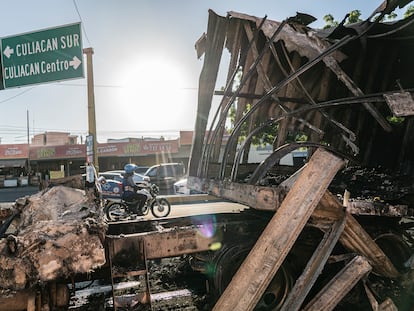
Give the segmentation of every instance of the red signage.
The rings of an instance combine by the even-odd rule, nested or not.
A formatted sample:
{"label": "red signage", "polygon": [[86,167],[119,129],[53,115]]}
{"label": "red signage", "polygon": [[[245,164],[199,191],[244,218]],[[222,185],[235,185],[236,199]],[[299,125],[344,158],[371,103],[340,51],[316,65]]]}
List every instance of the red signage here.
{"label": "red signage", "polygon": [[[163,153],[178,153],[179,149],[179,141],[178,140],[151,141],[147,141],[120,143],[109,143],[99,144],[97,149],[98,155],[102,157],[117,156],[136,156]],[[66,159],[75,158],[86,158],[86,145],[63,145],[59,146],[30,146],[30,160]],[[14,159],[19,158],[28,158],[28,149],[27,145],[0,145],[0,159],[5,159],[10,158]]]}
{"label": "red signage", "polygon": [[120,147],[121,143],[105,143],[103,144],[98,144],[97,151],[99,156],[117,156],[121,154],[122,153]]}
{"label": "red signage", "polygon": [[176,140],[152,141],[129,142],[125,143],[107,143],[98,145],[98,156],[135,156],[152,154],[161,153],[178,153],[179,147],[178,139]]}
{"label": "red signage", "polygon": [[149,154],[160,153],[178,153],[178,140],[174,141],[160,141],[146,142],[142,142],[142,148],[141,153]]}
{"label": "red signage", "polygon": [[86,157],[86,145],[63,145],[61,146],[52,146],[30,147],[30,160],[55,159],[78,158]]}
{"label": "red signage", "polygon": [[0,145],[0,159],[27,159],[28,157],[28,145],[26,144],[6,144],[4,145]]}

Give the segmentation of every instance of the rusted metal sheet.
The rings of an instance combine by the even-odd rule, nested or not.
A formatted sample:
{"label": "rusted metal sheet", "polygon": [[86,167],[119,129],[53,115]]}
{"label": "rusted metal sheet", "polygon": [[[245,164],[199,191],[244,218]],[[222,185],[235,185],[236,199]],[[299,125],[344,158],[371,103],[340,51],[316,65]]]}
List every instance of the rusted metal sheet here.
{"label": "rusted metal sheet", "polygon": [[403,217],[407,215],[408,211],[408,205],[395,205],[387,204],[379,202],[367,201],[361,201],[353,200],[348,202],[347,206],[347,210],[354,215],[365,215],[378,216],[399,217]]}
{"label": "rusted metal sheet", "polygon": [[251,185],[225,181],[208,180],[201,178],[193,177],[189,176],[188,181],[192,186],[192,188],[201,191],[206,191],[215,196],[231,200],[254,208],[260,210],[274,211],[279,207],[281,202],[285,196],[287,191],[282,187],[273,188],[269,187]]}
{"label": "rusted metal sheet", "polygon": [[14,294],[15,295],[11,294],[7,296],[5,295],[0,296],[0,310],[9,311],[15,311],[28,310],[35,311],[35,305],[34,303],[36,294],[34,289],[30,289],[26,290],[19,291]]}
{"label": "rusted metal sheet", "polygon": [[[387,92],[395,93],[394,88],[395,82],[408,90],[412,89],[410,57],[407,55],[409,40],[389,47],[382,38],[393,39],[408,36],[413,30],[409,20],[391,24],[367,21],[350,25],[341,25],[329,33],[291,23],[291,19],[281,28],[282,23],[235,12],[229,12],[227,19],[229,27],[221,29],[231,43],[227,46],[231,54],[232,68],[243,68],[240,79],[248,81],[248,90],[258,101],[252,101],[253,109],[247,112],[244,104],[237,105],[235,113],[237,116],[246,115],[234,127],[230,145],[220,159],[204,153],[201,157],[203,175],[190,172],[191,176],[204,177],[211,176],[209,167],[215,163],[223,163],[221,174],[216,178],[225,180],[223,171],[228,169],[226,163],[240,163],[233,158],[235,142],[240,141],[246,133],[237,133],[241,124],[249,124],[248,134],[267,120],[283,117],[307,121],[300,124],[291,123],[290,133],[304,132],[314,142],[322,140],[335,149],[346,153],[353,158],[359,153],[362,164],[375,163],[386,164],[401,163],[395,159],[400,154],[402,159],[412,161],[409,149],[410,144],[403,144],[401,149],[407,152],[384,156],[372,148],[381,140],[394,139],[399,142],[402,137],[395,132],[388,132],[392,129],[408,128],[409,119],[397,126],[387,121],[387,108],[383,94]],[[213,135],[216,130],[222,138],[213,141],[216,156],[218,146],[225,144],[225,139],[222,135],[225,125],[220,121],[216,128],[212,127],[208,134]],[[302,108],[318,106],[318,102],[330,99],[329,104],[311,111],[298,110],[292,114],[285,109],[292,103]],[[259,63],[253,75],[247,80],[246,75],[251,73],[248,65],[255,61],[260,61],[260,55],[268,54],[270,50],[273,57]],[[411,99],[401,91],[397,97],[388,97],[390,102],[401,103]],[[247,102],[240,92],[225,93],[225,97],[237,98],[242,102]],[[228,119],[228,109],[224,110],[220,107],[220,120]],[[337,108],[335,103],[348,96],[347,104]],[[292,65],[300,54],[303,66],[299,67]],[[370,93],[379,94],[381,101],[371,99]],[[362,99],[356,106],[351,103],[354,98]],[[229,78],[226,86],[234,84],[234,78]],[[280,119],[278,123],[280,133],[284,120]],[[316,127],[323,134],[312,135]],[[261,35],[256,40],[251,40],[258,31]],[[206,118],[205,113],[199,113],[200,120]],[[206,37],[213,37],[217,34],[209,29],[211,33]],[[280,33],[274,38],[275,29],[280,29]],[[321,123],[321,114],[328,122]],[[402,110],[406,112],[410,109],[408,104]],[[245,161],[246,149],[240,162]],[[200,160],[198,154],[194,154],[196,161]],[[285,97],[287,88],[290,96]],[[347,58],[344,66],[340,63]],[[336,46],[332,42],[342,42]],[[278,135],[276,139],[282,139],[282,135]],[[248,64],[244,61],[250,56]],[[238,65],[233,64],[238,59]],[[204,137],[205,131],[199,137]],[[377,129],[378,123],[382,128]],[[297,67],[296,71],[289,75]]]}
{"label": "rusted metal sheet", "polygon": [[217,234],[212,237],[200,234],[203,229],[201,226],[198,228],[189,227],[187,228],[183,227],[143,233],[132,234],[113,236],[108,236],[107,239],[110,239],[113,246],[113,252],[116,253],[123,249],[127,249],[130,244],[137,240],[143,240],[145,245],[146,255],[146,259],[152,259],[176,256],[203,251],[209,250],[214,247],[214,243],[220,242],[219,234]]}
{"label": "rusted metal sheet", "polygon": [[[296,30],[295,28],[288,24],[279,35],[280,40],[286,41],[286,46],[289,52],[296,51],[303,56],[309,59],[315,58],[319,53],[319,48],[311,37],[306,34]],[[269,20],[267,20],[262,27],[264,34],[270,39],[275,29],[280,26],[280,22]],[[231,11],[228,13],[231,17],[246,20],[254,21],[257,25],[261,20],[257,17],[241,13],[239,12]],[[333,56],[339,61],[341,61],[347,57],[340,51],[336,51]]]}
{"label": "rusted metal sheet", "polygon": [[341,159],[321,149],[318,149],[291,189],[277,212],[270,221],[255,245],[212,310],[226,311],[231,310],[253,310],[260,298],[286,257],[289,251],[293,245],[332,179],[344,163]]}
{"label": "rusted metal sheet", "polygon": [[195,176],[197,172],[197,167],[202,153],[204,140],[208,117],[210,109],[221,58],[223,48],[225,39],[225,31],[227,22],[225,18],[219,16],[210,10],[209,13],[209,18],[208,35],[206,39],[206,47],[204,65],[200,77],[200,83],[198,95],[198,115],[195,126],[195,134],[193,142],[191,157],[193,160],[189,165],[189,174]]}
{"label": "rusted metal sheet", "polygon": [[[324,63],[335,73],[339,80],[341,80],[355,96],[361,96],[365,94],[362,91],[350,77],[346,73],[339,65],[333,57],[329,57],[324,58]],[[377,121],[385,131],[391,132],[392,128],[383,115],[379,112],[375,106],[368,102],[363,103],[363,105],[367,110]]]}
{"label": "rusted metal sheet", "polygon": [[383,95],[389,107],[395,116],[400,117],[409,116],[414,115],[414,101],[412,96],[411,93],[407,92],[398,92],[400,93],[386,94]]}
{"label": "rusted metal sheet", "polygon": [[333,310],[335,307],[343,298],[356,284],[359,280],[370,272],[372,268],[367,259],[361,256],[356,256],[353,260],[348,263],[307,305],[303,310],[306,311],[318,311],[322,310],[327,311]]}

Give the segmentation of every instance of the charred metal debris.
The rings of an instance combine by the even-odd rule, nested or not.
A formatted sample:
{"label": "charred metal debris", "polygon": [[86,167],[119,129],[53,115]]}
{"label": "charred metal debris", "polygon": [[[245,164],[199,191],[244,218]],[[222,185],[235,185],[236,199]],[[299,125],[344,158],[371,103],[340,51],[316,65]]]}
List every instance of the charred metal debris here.
{"label": "charred metal debris", "polygon": [[[388,181],[395,181],[402,186],[400,195],[412,193],[412,179],[414,175],[414,137],[413,124],[414,104],[413,98],[414,82],[412,74],[414,41],[414,16],[391,23],[382,22],[382,17],[407,2],[396,1],[391,3],[386,2],[376,10],[368,20],[355,24],[345,25],[341,23],[338,27],[326,30],[312,29],[306,25],[313,18],[300,13],[295,17],[278,22],[230,11],[226,17],[219,16],[210,10],[208,30],[196,43],[197,54],[204,57],[204,65],[200,78],[198,116],[190,166],[190,180],[195,188],[202,190],[214,190],[214,182],[256,185],[266,185],[278,179],[275,186],[283,180],[280,176],[292,174],[292,170],[277,164],[282,157],[297,149],[307,150],[309,157],[316,148],[323,148],[347,160],[347,172],[355,166],[356,175],[360,175],[361,170],[378,171],[378,175],[389,175]],[[273,147],[273,153],[261,163],[250,163],[248,159],[250,147],[270,140]],[[215,91],[221,62],[227,65],[227,79],[221,91]],[[213,98],[221,98],[219,106],[207,128]],[[391,193],[379,190],[374,196],[381,199]]]}
{"label": "charred metal debris", "polygon": [[[197,55],[205,60],[200,77],[198,107],[189,172],[189,187],[247,205],[257,211],[276,211],[232,279],[220,283],[222,290],[214,310],[251,310],[260,303],[274,280],[285,274],[286,262],[294,250],[303,256],[303,249],[299,246],[307,227],[315,227],[324,232],[324,236],[292,286],[284,279],[289,292],[278,303],[281,310],[331,310],[338,307],[346,296],[361,284],[368,304],[364,306],[360,300],[354,307],[386,310],[404,309],[399,300],[407,299],[412,308],[413,296],[403,298],[401,276],[412,290],[412,267],[407,269],[413,256],[414,132],[413,122],[414,62],[414,15],[395,22],[384,22],[383,17],[398,8],[404,7],[408,1],[385,1],[366,21],[325,30],[313,29],[307,26],[314,18],[302,13],[281,22],[234,12],[221,17],[210,9],[207,32],[196,42]],[[317,277],[335,259],[347,264],[329,279],[322,290],[304,300],[309,292],[316,291]],[[249,161],[250,148],[271,141],[272,153],[262,162]],[[307,157],[304,162],[292,166],[280,165],[280,159],[296,150],[306,151]],[[378,297],[372,288],[390,288],[398,283],[399,297]],[[386,281],[373,280],[374,275],[399,282],[385,285]],[[226,83],[219,82],[219,72],[227,72]],[[336,240],[345,248],[335,254]],[[235,244],[227,249],[241,248]],[[212,110],[218,101],[217,111]]]}

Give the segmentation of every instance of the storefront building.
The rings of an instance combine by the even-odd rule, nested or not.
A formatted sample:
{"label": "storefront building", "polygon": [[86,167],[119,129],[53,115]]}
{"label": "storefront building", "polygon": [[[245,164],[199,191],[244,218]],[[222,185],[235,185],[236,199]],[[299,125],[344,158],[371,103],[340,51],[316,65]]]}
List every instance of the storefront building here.
{"label": "storefront building", "polygon": [[[30,146],[27,144],[10,144],[8,145],[0,145],[0,187],[4,186],[4,180],[18,179],[24,176],[29,177],[31,184],[37,184],[40,179],[49,178],[52,172],[61,172],[61,176],[68,176],[82,174],[86,171],[84,168],[86,160],[86,144],[80,144],[53,145],[38,146],[40,145]],[[118,142],[98,144],[97,152],[98,152],[99,171],[122,169],[125,164],[130,163],[134,163],[141,166],[149,166],[160,163],[169,162],[183,162],[186,166],[188,162],[189,151],[184,156],[180,151],[180,139],[168,140],[144,140],[146,139],[127,142]],[[184,150],[189,150],[188,145]]]}

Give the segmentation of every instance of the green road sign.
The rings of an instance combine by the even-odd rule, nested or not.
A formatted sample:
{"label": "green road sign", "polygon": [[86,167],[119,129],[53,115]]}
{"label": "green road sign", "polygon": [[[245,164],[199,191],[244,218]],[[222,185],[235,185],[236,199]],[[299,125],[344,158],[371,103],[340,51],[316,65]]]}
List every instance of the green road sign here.
{"label": "green road sign", "polygon": [[83,58],[82,50],[81,29],[80,23],[79,23],[54,28],[2,38],[1,40],[2,80],[3,88],[8,88],[47,82],[78,78],[84,77],[82,62]]}

